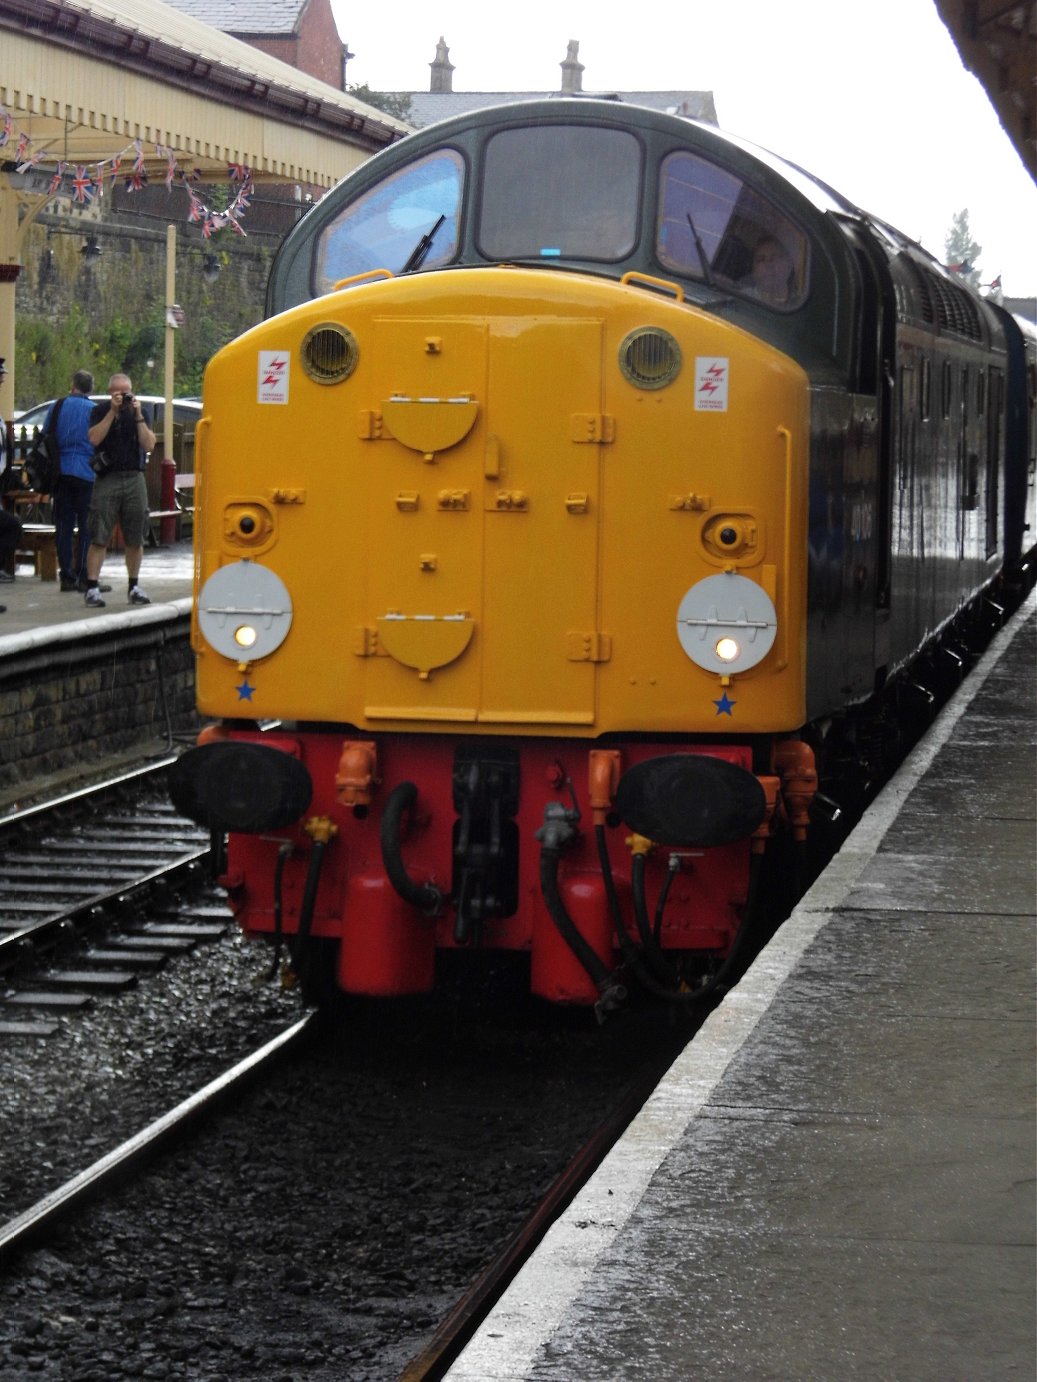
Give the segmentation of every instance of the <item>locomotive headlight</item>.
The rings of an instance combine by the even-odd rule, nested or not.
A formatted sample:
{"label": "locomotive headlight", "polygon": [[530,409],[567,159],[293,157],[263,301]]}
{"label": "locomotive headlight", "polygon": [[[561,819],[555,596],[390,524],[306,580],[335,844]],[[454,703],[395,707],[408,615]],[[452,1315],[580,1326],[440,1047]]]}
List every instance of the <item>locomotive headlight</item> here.
{"label": "locomotive headlight", "polygon": [[281,646],[290,631],[293,615],[292,601],[286,586],[272,570],[246,559],[222,566],[210,576],[199,592],[196,609],[199,630],[206,641],[217,653],[236,662],[241,661],[243,652],[252,660],[268,656]]}
{"label": "locomotive headlight", "polygon": [[676,626],[678,638],[685,653],[698,666],[708,671],[729,674],[748,670],[762,661],[774,644],[777,628],[776,610],[767,593],[754,581],[731,571],[700,580],[686,592],[678,608]]}

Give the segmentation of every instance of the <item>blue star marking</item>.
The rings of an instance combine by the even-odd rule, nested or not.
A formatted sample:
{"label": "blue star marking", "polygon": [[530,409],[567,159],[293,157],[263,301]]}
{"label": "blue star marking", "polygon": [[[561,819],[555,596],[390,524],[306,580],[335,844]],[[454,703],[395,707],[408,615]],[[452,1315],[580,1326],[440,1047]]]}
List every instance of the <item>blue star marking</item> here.
{"label": "blue star marking", "polygon": [[251,702],[253,694],[256,688],[250,685],[246,676],[241,684],[236,686],[239,697],[238,699]]}
{"label": "blue star marking", "polygon": [[716,712],[717,716],[726,715],[733,718],[732,714],[732,710],[736,702],[728,698],[726,690],[722,694],[721,698],[712,702],[717,708]]}

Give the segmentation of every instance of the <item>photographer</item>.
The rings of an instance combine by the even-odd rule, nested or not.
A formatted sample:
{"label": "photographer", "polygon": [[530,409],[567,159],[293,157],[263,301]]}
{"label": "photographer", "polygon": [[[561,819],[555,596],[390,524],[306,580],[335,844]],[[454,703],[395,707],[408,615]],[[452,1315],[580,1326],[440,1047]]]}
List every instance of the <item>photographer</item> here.
{"label": "photographer", "polygon": [[106,552],[116,526],[121,525],[124,540],[129,604],[148,605],[151,599],[141,590],[138,580],[149,516],[149,507],[144,471],[147,453],[155,448],[156,438],[145,410],[132,393],[132,382],[126,374],[113,374],[108,385],[110,401],[93,406],[87,436],[97,452],[92,464],[96,475],[88,518],[90,541],[86,564],[87,584],[85,600],[88,607],[104,607],[98,582]]}

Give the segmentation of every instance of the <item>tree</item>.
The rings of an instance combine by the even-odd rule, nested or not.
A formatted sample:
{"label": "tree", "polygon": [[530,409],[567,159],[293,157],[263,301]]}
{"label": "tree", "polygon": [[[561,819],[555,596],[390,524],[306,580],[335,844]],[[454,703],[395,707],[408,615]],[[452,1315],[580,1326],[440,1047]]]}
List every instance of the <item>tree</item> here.
{"label": "tree", "polygon": [[971,287],[978,288],[980,283],[979,260],[983,248],[974,240],[969,225],[968,208],[953,214],[952,223],[945,237],[945,259],[946,265],[961,276]]}
{"label": "tree", "polygon": [[373,91],[365,84],[348,86],[348,92],[358,100],[405,122],[409,122],[411,115],[411,96],[407,93],[390,93]]}

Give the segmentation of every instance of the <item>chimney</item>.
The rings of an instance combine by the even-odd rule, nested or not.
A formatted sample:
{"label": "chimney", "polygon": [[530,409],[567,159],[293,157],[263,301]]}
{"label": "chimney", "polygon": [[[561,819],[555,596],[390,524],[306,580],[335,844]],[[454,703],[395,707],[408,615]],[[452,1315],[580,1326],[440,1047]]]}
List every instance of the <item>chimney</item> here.
{"label": "chimney", "polygon": [[579,44],[577,40],[569,40],[566,58],[560,65],[562,69],[562,82],[561,89],[562,93],[574,94],[582,92],[582,75],[584,68],[577,59]]}
{"label": "chimney", "polygon": [[449,52],[442,35],[437,46],[435,60],[430,65],[431,72],[430,93],[437,94],[443,94],[452,93],[452,74],[454,67],[449,60]]}

